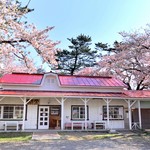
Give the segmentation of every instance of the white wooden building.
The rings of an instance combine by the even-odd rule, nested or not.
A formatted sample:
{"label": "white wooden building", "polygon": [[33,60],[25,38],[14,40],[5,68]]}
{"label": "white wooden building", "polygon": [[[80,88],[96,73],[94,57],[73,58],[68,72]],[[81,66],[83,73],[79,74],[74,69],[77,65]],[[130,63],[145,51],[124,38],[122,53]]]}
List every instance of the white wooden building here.
{"label": "white wooden building", "polygon": [[67,130],[84,130],[119,129],[127,129],[146,128],[150,128],[150,91],[129,91],[125,90],[125,85],[120,81],[113,77],[104,77],[96,76],[98,77],[84,76],[75,76],[59,75],[52,73],[38,74],[14,73],[12,74],[7,74],[0,78],[0,130],[7,130],[10,128],[14,127],[18,130],[38,129]]}

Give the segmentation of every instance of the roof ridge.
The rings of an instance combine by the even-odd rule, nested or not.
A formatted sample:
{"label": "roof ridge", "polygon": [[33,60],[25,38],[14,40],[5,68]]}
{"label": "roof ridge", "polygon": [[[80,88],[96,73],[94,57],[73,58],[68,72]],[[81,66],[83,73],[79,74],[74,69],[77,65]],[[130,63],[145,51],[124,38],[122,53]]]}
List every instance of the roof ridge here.
{"label": "roof ridge", "polygon": [[[34,73],[20,72],[13,72],[9,74],[19,74],[32,75],[44,75],[50,73],[57,74],[55,75],[62,76],[75,77],[79,77],[92,78],[116,78],[113,76],[95,76],[81,75],[71,75],[59,74],[52,72],[38,73]],[[5,73],[5,75],[6,75],[6,74]]]}
{"label": "roof ridge", "polygon": [[[32,75],[44,75],[46,73],[32,73],[20,72],[13,72],[9,74],[19,74]],[[5,75],[7,75],[6,73]]]}
{"label": "roof ridge", "polygon": [[81,75],[68,75],[58,74],[58,76],[65,76],[69,77],[67,76],[72,77],[80,77],[93,78],[115,78],[112,76],[95,76]]}

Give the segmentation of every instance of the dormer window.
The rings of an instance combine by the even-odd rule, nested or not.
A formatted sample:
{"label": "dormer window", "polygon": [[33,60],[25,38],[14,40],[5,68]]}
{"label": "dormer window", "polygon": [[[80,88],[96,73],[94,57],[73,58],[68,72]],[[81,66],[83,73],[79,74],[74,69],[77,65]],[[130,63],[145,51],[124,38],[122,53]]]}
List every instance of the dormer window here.
{"label": "dormer window", "polygon": [[49,78],[46,80],[48,84],[54,83],[55,81],[55,79],[53,78]]}
{"label": "dormer window", "polygon": [[51,83],[54,83],[55,81],[55,79],[53,77],[51,80]]}

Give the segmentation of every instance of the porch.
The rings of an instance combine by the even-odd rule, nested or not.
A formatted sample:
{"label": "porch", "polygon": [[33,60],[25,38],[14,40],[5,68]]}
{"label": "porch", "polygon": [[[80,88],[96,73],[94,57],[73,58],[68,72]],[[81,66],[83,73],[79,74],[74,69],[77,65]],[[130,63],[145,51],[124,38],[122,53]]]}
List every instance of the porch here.
{"label": "porch", "polygon": [[[9,131],[13,126],[13,129],[18,131],[23,130],[31,130],[29,129],[38,130],[44,129],[59,130],[66,130],[93,131],[97,131],[115,129],[142,129],[141,108],[141,100],[125,99],[120,99],[120,97],[92,97],[88,98],[82,97],[12,97],[8,97],[1,97],[0,102],[0,117],[1,115],[0,124],[0,129],[2,130]],[[132,117],[133,117],[133,111],[132,113],[133,108],[137,108],[138,118],[135,123]],[[55,121],[52,124],[52,118]],[[13,106],[13,112],[11,111]],[[10,118],[5,118],[7,116]],[[17,113],[18,119],[16,116]]]}

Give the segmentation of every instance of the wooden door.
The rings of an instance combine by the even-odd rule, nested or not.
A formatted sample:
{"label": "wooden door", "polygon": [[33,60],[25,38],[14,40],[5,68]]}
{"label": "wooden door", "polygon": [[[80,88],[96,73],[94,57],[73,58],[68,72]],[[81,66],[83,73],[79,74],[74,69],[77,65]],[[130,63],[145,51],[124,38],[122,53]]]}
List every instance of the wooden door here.
{"label": "wooden door", "polygon": [[[142,127],[143,128],[145,129],[150,128],[150,109],[143,109],[142,107],[141,111],[141,115]],[[132,121],[135,122],[139,122],[138,109],[133,109],[132,112],[133,112],[132,115]]]}
{"label": "wooden door", "polygon": [[52,129],[60,129],[61,125],[61,107],[59,106],[54,105],[56,106],[50,106],[50,110],[49,123],[49,128]]}

